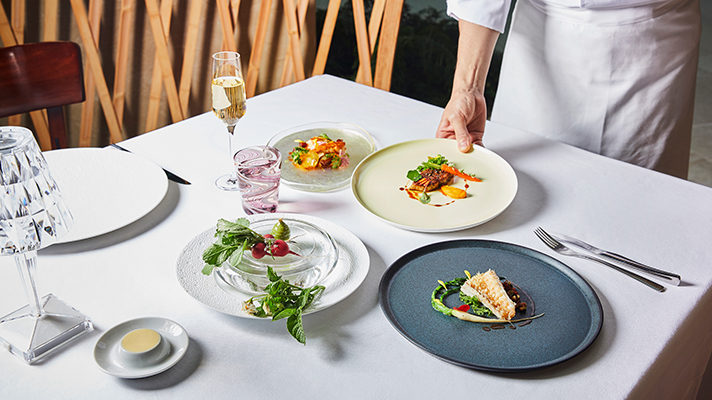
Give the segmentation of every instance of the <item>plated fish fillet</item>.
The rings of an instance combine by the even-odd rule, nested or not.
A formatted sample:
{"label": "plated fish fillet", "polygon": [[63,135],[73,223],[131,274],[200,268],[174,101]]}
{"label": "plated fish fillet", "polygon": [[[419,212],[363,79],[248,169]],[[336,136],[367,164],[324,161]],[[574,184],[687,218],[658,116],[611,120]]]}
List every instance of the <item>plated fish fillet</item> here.
{"label": "plated fish fillet", "polygon": [[453,175],[447,172],[441,170],[428,168],[420,171],[421,179],[410,184],[409,189],[421,192],[427,192],[439,189],[441,186],[450,184],[453,180]]}
{"label": "plated fish fillet", "polygon": [[499,278],[494,271],[491,269],[484,273],[479,273],[473,276],[462,285],[461,290],[466,296],[476,296],[484,306],[491,310],[500,319],[510,320],[515,316],[516,312],[515,303],[508,296]]}

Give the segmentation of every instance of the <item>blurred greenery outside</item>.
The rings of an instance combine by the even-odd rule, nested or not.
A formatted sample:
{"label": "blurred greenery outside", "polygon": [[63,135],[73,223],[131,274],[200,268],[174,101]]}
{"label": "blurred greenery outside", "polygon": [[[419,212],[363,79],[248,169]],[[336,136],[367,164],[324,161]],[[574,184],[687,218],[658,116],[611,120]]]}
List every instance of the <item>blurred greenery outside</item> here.
{"label": "blurred greenery outside", "polygon": [[[403,8],[395,55],[391,86],[391,92],[438,106],[444,107],[449,100],[457,57],[458,38],[459,34],[457,21],[446,15],[445,11],[428,6],[413,12],[410,5],[406,3]],[[358,67],[358,58],[351,2],[344,2],[340,9],[325,70],[325,73],[351,80],[355,80]],[[485,96],[489,112],[492,108],[499,77],[505,35],[501,35],[500,40],[494,52],[486,83]],[[326,12],[325,8],[317,7],[317,34],[321,33]],[[367,23],[374,0],[365,0]],[[372,68],[376,68],[377,46],[372,61]]]}

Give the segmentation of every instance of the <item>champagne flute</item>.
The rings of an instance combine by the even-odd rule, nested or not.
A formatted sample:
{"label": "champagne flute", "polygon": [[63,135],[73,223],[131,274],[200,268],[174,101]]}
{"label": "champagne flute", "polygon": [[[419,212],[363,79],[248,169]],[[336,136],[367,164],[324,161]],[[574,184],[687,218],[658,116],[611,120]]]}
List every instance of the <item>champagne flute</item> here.
{"label": "champagne flute", "polygon": [[[235,147],[234,129],[239,119],[243,117],[246,111],[246,97],[239,52],[223,51],[212,55],[212,106],[214,114],[226,125],[229,135],[229,147],[231,160],[237,151]],[[239,183],[233,166],[233,173],[224,175],[218,178],[215,183],[217,187],[223,190],[239,190]]]}

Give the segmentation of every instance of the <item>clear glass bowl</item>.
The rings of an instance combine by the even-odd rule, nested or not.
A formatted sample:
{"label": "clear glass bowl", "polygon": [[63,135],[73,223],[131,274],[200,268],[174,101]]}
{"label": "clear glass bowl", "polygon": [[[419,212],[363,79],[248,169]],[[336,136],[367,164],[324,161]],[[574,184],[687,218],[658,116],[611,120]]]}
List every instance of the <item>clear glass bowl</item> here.
{"label": "clear glass bowl", "polygon": [[[216,271],[217,278],[242,292],[253,294],[263,293],[265,288],[270,282],[267,276],[268,267],[272,267],[276,274],[293,284],[303,287],[311,287],[322,281],[334,268],[338,260],[338,249],[332,237],[316,225],[306,222],[283,217],[284,221],[290,229],[290,238],[288,242],[291,251],[298,254],[289,254],[283,257],[274,257],[267,255],[260,259],[255,259],[249,251],[245,252],[240,264],[234,267],[226,262]],[[264,235],[270,233],[272,228],[280,219],[276,217],[250,223],[250,229]]]}

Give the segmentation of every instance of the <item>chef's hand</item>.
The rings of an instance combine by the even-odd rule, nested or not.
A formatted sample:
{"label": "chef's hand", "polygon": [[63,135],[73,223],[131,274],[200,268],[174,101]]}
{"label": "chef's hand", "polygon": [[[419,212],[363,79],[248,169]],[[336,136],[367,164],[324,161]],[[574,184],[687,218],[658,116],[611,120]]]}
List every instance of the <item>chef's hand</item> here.
{"label": "chef's hand", "polygon": [[448,138],[455,139],[459,150],[464,153],[469,152],[473,143],[477,145],[483,146],[483,139],[487,110],[484,96],[475,90],[471,89],[454,92],[445,108],[436,132],[436,138]]}

